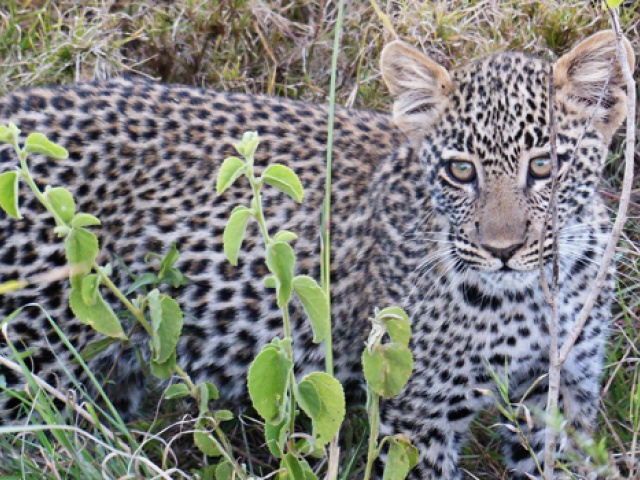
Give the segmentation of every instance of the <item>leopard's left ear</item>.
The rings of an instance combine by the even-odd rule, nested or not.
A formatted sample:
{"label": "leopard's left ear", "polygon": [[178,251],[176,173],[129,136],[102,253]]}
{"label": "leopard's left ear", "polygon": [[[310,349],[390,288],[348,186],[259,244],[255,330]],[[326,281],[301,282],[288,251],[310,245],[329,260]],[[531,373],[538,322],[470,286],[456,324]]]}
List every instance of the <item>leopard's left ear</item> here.
{"label": "leopard's left ear", "polygon": [[[626,116],[626,85],[616,53],[615,33],[610,30],[597,33],[583,41],[558,60],[554,67],[554,80],[557,100],[590,115],[596,107],[593,119],[594,125],[603,133],[607,141],[609,141]],[[624,37],[623,42],[632,71],[635,61],[631,43]]]}

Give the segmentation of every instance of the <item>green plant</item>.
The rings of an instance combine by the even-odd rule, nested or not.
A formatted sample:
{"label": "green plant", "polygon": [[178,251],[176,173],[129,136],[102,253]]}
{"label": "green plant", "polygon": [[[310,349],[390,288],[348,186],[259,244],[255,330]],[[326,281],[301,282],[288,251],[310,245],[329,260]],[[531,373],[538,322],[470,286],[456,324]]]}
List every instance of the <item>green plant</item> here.
{"label": "green plant", "polygon": [[[176,349],[183,325],[183,312],[176,301],[156,288],[131,300],[110,280],[111,266],[99,266],[96,261],[99,250],[98,238],[87,228],[100,225],[100,220],[90,214],[76,211],[76,204],[71,193],[66,188],[47,186],[43,193],[34,181],[27,162],[29,153],[41,154],[56,160],[67,159],[68,153],[64,148],[50,141],[40,133],[31,133],[22,148],[18,141],[21,131],[12,123],[0,126],[0,142],[11,144],[20,161],[18,169],[0,174],[0,206],[11,217],[22,219],[19,208],[19,183],[23,179],[39,201],[55,220],[54,232],[64,240],[66,257],[69,265],[71,290],[69,300],[71,308],[76,318],[108,338],[86,346],[81,355],[82,359],[89,359],[116,341],[127,343],[128,337],[119,318],[101,294],[100,287],[104,286],[124,304],[131,318],[149,334],[150,366],[152,374],[160,380],[168,379],[175,373],[184,381],[167,388],[166,397],[172,399],[191,396],[198,402],[199,410],[193,441],[208,456],[223,457],[222,463],[233,470],[241,478],[245,478],[244,470],[233,458],[229,441],[220,429],[220,423],[233,418],[231,412],[224,410],[211,413],[207,403],[218,398],[218,389],[209,381],[196,386],[176,362]],[[180,255],[174,245],[164,258],[152,253],[161,260],[158,274],[147,274],[136,279],[127,294],[149,285],[156,286],[167,283],[177,287],[185,282],[185,278],[174,265]],[[23,281],[0,284],[0,292],[27,286]],[[2,322],[8,323],[19,311]],[[21,357],[15,352],[16,359]]]}

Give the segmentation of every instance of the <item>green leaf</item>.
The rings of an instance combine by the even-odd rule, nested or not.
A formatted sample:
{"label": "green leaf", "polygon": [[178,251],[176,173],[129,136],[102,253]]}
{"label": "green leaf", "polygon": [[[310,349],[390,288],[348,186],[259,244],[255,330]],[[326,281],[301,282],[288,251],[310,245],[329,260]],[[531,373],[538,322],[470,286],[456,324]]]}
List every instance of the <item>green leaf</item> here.
{"label": "green leaf", "polygon": [[302,466],[297,458],[291,453],[287,453],[282,459],[280,467],[282,469],[286,469],[286,473],[282,472],[277,476],[281,480],[305,480],[304,474]]}
{"label": "green leaf", "polygon": [[19,138],[21,131],[13,122],[9,122],[8,126],[0,126],[0,142],[7,143],[13,143],[15,139]]}
{"label": "green leaf", "polygon": [[411,324],[408,316],[400,307],[390,307],[382,310],[378,315],[379,319],[385,322],[387,330],[393,342],[406,346],[410,345],[409,344],[411,333]]}
{"label": "green leaf", "polygon": [[164,363],[159,363],[151,359],[150,364],[151,370],[154,376],[161,380],[166,380],[170,378],[173,374],[175,370],[176,364],[176,352],[174,351],[168,359]]}
{"label": "green leaf", "polygon": [[119,338],[114,338],[108,337],[89,344],[83,349],[80,352],[81,359],[87,362],[91,361],[94,358],[101,353],[105,351],[114,343],[119,341]]}
{"label": "green leaf", "polygon": [[263,284],[266,288],[273,289],[277,288],[277,281],[275,277],[271,275],[270,275],[263,278]]}
{"label": "green leaf", "polygon": [[160,269],[158,275],[158,279],[161,280],[170,272],[175,264],[179,260],[180,254],[174,241],[171,249],[164,257],[161,262]]}
{"label": "green leaf", "polygon": [[207,392],[207,396],[208,400],[216,400],[219,398],[219,394],[218,389],[215,384],[209,381],[205,381],[204,384],[206,386]]}
{"label": "green leaf", "polygon": [[91,306],[95,305],[98,297],[98,288],[100,283],[99,278],[97,274],[89,274],[82,278],[81,289],[83,302],[87,305]]}
{"label": "green leaf", "polygon": [[91,232],[83,228],[73,228],[69,234],[65,239],[65,249],[67,258],[71,271],[71,276],[81,275],[86,273],[91,270],[99,249],[97,237]]}
{"label": "green leaf", "polygon": [[311,322],[313,333],[313,342],[319,343],[326,339],[330,334],[331,330],[330,321],[330,311],[329,302],[323,290],[312,277],[305,276],[296,276],[292,282],[293,289],[300,300]]}
{"label": "green leaf", "polygon": [[76,288],[72,288],[70,296],[70,306],[73,313],[81,322],[90,326],[95,330],[109,337],[117,338],[123,340],[128,340],[118,319],[110,306],[106,303],[98,292],[94,305],[88,305],[84,302],[81,290]]}
{"label": "green leaf", "polygon": [[23,219],[19,211],[19,202],[18,198],[19,188],[19,173],[16,171],[9,171],[0,175],[0,207],[9,215],[17,219]]}
{"label": "green leaf", "polygon": [[284,447],[286,443],[288,433],[289,419],[287,415],[285,415],[281,422],[277,424],[269,423],[265,423],[265,438],[270,451],[276,458],[282,458],[284,451]]}
{"label": "green leaf", "polygon": [[125,295],[129,295],[139,288],[143,286],[150,285],[154,285],[158,283],[158,278],[154,273],[148,272],[138,277],[126,292]]}
{"label": "green leaf", "polygon": [[397,343],[389,343],[382,345],[376,345],[370,353],[368,348],[363,351],[362,361],[364,369],[365,379],[374,392],[385,398],[390,398],[400,393],[406,384],[413,370],[413,357],[408,347]]}
{"label": "green leaf", "polygon": [[266,251],[266,263],[269,270],[275,276],[277,283],[277,304],[282,309],[290,300],[292,291],[293,273],[296,259],[292,248],[289,244],[281,242],[268,244]]}
{"label": "green leaf", "polygon": [[179,398],[183,398],[190,395],[190,391],[187,385],[182,383],[178,383],[170,386],[166,389],[164,396],[167,400]]}
{"label": "green leaf", "polygon": [[606,2],[609,7],[609,8],[614,9],[620,6],[621,5],[623,0],[606,0]]}
{"label": "green leaf", "polygon": [[215,472],[215,480],[235,480],[239,477],[234,474],[234,469],[232,465],[226,460],[222,460],[217,466]]}
{"label": "green leaf", "polygon": [[260,141],[257,132],[245,132],[241,141],[234,146],[239,153],[244,157],[248,159],[253,159],[254,154]]}
{"label": "green leaf", "polygon": [[287,399],[286,393],[293,364],[287,357],[284,351],[272,344],[267,344],[250,365],[248,377],[248,388],[252,403],[255,409],[267,423],[279,424],[286,413]]}
{"label": "green leaf", "polygon": [[63,160],[68,158],[68,153],[66,149],[48,140],[46,136],[40,133],[33,133],[28,136],[24,148],[27,153],[33,153],[45,155],[54,159]]}
{"label": "green leaf", "polygon": [[418,460],[418,450],[411,444],[407,438],[402,435],[397,435],[389,438],[389,449],[383,476],[383,480],[404,480],[407,476],[412,468],[416,467]]}
{"label": "green leaf", "polygon": [[45,193],[50,202],[53,209],[67,225],[74,218],[76,206],[72,194],[67,189],[60,187],[50,189]]}
{"label": "green leaf", "polygon": [[297,239],[298,237],[295,233],[285,230],[276,233],[273,238],[274,242],[284,242],[289,243]]}
{"label": "green leaf", "polygon": [[210,433],[202,431],[195,431],[194,434],[194,440],[196,445],[201,452],[208,456],[214,457],[218,457],[222,455],[222,453],[218,446],[216,442]]}
{"label": "green leaf", "polygon": [[160,294],[158,290],[154,289],[148,296],[152,330],[152,343],[153,347],[152,356],[152,360],[157,363],[161,364],[167,361],[171,355],[175,355],[175,351],[183,326],[183,314],[177,302],[166,295]]}
{"label": "green leaf", "polygon": [[70,222],[70,226],[76,228],[101,225],[100,220],[96,217],[92,215],[85,213],[77,213]]}
{"label": "green leaf", "polygon": [[250,210],[245,207],[237,207],[232,213],[225,227],[223,235],[223,246],[226,258],[235,266],[237,266],[239,250],[242,244],[247,224],[252,214]]}
{"label": "green leaf", "polygon": [[288,195],[298,203],[302,202],[304,195],[304,191],[301,183],[297,175],[289,168],[283,165],[277,164],[272,164],[262,173],[261,181],[274,187]]}
{"label": "green leaf", "polygon": [[311,418],[313,426],[313,437],[317,447],[324,445],[330,441],[337,434],[345,416],[345,400],[343,388],[339,381],[329,374],[322,372],[315,372],[305,376],[296,388],[298,403],[304,412]]}
{"label": "green leaf", "polygon": [[217,195],[219,195],[225,191],[241,176],[246,172],[246,164],[238,157],[229,157],[224,160],[217,177],[216,188]]}
{"label": "green leaf", "polygon": [[223,422],[233,420],[234,416],[232,412],[228,410],[219,410],[214,413],[214,418],[219,422]]}

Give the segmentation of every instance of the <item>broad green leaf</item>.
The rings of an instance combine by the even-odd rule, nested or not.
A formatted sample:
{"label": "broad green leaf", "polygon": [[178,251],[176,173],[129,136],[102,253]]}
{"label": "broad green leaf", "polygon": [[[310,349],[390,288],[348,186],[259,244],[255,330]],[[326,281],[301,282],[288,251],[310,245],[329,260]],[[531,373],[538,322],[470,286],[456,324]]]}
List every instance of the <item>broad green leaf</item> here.
{"label": "broad green leaf", "polygon": [[81,275],[86,273],[91,270],[92,266],[99,251],[99,247],[97,237],[91,232],[83,228],[73,228],[69,234],[65,239],[65,249],[67,258],[71,271],[71,276]]}
{"label": "broad green leaf", "polygon": [[277,288],[277,281],[275,277],[271,275],[270,275],[263,278],[263,284],[266,288],[273,289]]}
{"label": "broad green leaf", "polygon": [[96,217],[92,215],[85,213],[77,213],[70,222],[70,226],[76,228],[101,225],[100,220]]}
{"label": "broad green leaf", "polygon": [[114,343],[119,341],[119,338],[114,338],[108,337],[89,344],[86,347],[80,351],[80,355],[83,361],[88,362],[94,358],[101,353],[105,351]]}
{"label": "broad green leaf", "polygon": [[82,278],[81,290],[82,294],[82,298],[85,304],[91,306],[95,305],[98,297],[99,278],[97,274],[89,274]]}
{"label": "broad green leaf", "polygon": [[614,9],[620,6],[621,5],[623,0],[606,0],[606,2],[609,7],[609,8]]}
{"label": "broad green leaf", "polygon": [[375,346],[370,353],[368,348],[364,350],[362,361],[364,369],[365,379],[374,392],[385,398],[390,398],[400,393],[406,384],[410,376],[413,369],[413,357],[408,347],[397,343],[387,343],[387,344]]}
{"label": "broad green leaf", "polygon": [[273,273],[277,281],[277,304],[282,309],[290,300],[292,291],[293,273],[296,259],[292,248],[288,243],[278,242],[267,245],[266,254],[266,263],[270,272]]}
{"label": "broad green leaf", "polygon": [[40,133],[33,133],[28,136],[24,148],[27,153],[33,153],[45,155],[51,158],[59,160],[63,160],[68,158],[68,153],[66,149],[48,140],[46,136]]}
{"label": "broad green leaf", "polygon": [[182,383],[178,383],[170,386],[166,389],[164,396],[167,400],[179,398],[183,398],[190,395],[190,391],[187,385]]}
{"label": "broad green leaf", "polygon": [[19,173],[16,171],[9,171],[0,175],[0,207],[9,215],[17,219],[23,219],[19,211],[19,202],[18,198],[19,188]]}
{"label": "broad green leaf", "polygon": [[312,418],[316,417],[321,414],[322,406],[322,402],[312,381],[303,381],[297,385],[296,392],[296,400],[304,411],[307,412],[308,416]]}
{"label": "broad green leaf", "polygon": [[345,414],[345,400],[343,388],[339,381],[329,374],[322,372],[315,372],[305,376],[297,386],[298,403],[304,412],[311,418],[313,426],[313,437],[317,447],[324,445],[330,441],[337,433],[343,421]]}
{"label": "broad green leaf", "polygon": [[237,207],[232,213],[225,227],[223,235],[223,246],[225,254],[230,263],[237,267],[239,250],[242,244],[247,224],[252,214],[250,210],[245,207]]}
{"label": "broad green leaf", "polygon": [[216,188],[217,195],[219,195],[225,191],[241,176],[246,172],[246,164],[238,157],[229,157],[224,160],[217,177]]}
{"label": "broad green leaf", "polygon": [[87,305],[84,301],[81,290],[76,288],[72,288],[70,296],[70,307],[75,316],[82,322],[90,326],[95,330],[109,337],[118,338],[124,340],[128,340],[118,319],[110,306],[106,303],[98,292],[96,300],[93,305]]}
{"label": "broad green leaf", "polygon": [[152,330],[152,339],[153,349],[152,360],[157,363],[161,364],[168,360],[171,355],[175,355],[175,351],[183,326],[183,314],[177,302],[166,295],[160,294],[158,290],[154,289],[148,296]]}
{"label": "broad green leaf", "polygon": [[265,423],[265,438],[270,451],[276,458],[282,458],[288,433],[289,422],[289,418],[286,414],[279,424]]}
{"label": "broad green leaf", "polygon": [[411,324],[408,316],[400,307],[390,307],[382,310],[378,315],[379,318],[385,322],[387,330],[393,342],[408,346],[409,344],[411,332]]}
{"label": "broad green leaf", "polygon": [[215,480],[237,480],[238,476],[234,474],[234,469],[232,465],[226,460],[222,460],[217,466],[215,472]]}
{"label": "broad green leaf", "polygon": [[241,141],[234,146],[239,153],[244,157],[248,159],[253,159],[254,154],[260,141],[257,132],[245,132]]}
{"label": "broad green leaf", "polygon": [[295,292],[302,304],[311,322],[313,333],[313,342],[319,343],[326,339],[330,333],[331,329],[330,324],[330,309],[328,300],[323,290],[312,277],[304,276],[296,276],[293,280],[292,285]]}
{"label": "broad green leaf", "polygon": [[383,475],[383,480],[404,480],[407,476],[412,468],[416,467],[418,460],[418,450],[411,444],[407,438],[402,435],[398,435],[389,438],[389,449]]}
{"label": "broad green leaf", "polygon": [[274,242],[284,242],[289,243],[297,239],[298,237],[295,233],[285,230],[276,233],[273,238]]}
{"label": "broad green leaf", "polygon": [[248,388],[252,403],[255,409],[267,423],[279,424],[286,412],[287,400],[286,394],[289,381],[289,377],[294,364],[287,358],[285,352],[271,344],[267,344],[250,365],[248,377]]}
{"label": "broad green leaf", "polygon": [[45,193],[50,202],[53,209],[66,224],[70,223],[74,217],[76,206],[72,194],[67,189],[60,187],[50,189]]}
{"label": "broad green leaf", "polygon": [[288,195],[298,203],[302,202],[304,195],[304,191],[301,183],[297,175],[289,168],[283,165],[277,164],[272,164],[263,173],[261,177],[261,181],[274,187]]}
{"label": "broad green leaf", "polygon": [[167,380],[172,376],[175,371],[176,363],[176,353],[175,350],[172,354],[165,362],[161,363],[156,362],[151,358],[150,363],[151,370],[154,376],[161,380]]}
{"label": "broad green leaf", "polygon": [[227,410],[219,410],[214,413],[214,417],[216,421],[221,422],[229,421],[233,419],[234,417],[233,413],[231,411]]}
{"label": "broad green leaf", "polygon": [[210,433],[202,431],[196,431],[194,434],[194,440],[196,445],[201,452],[208,456],[215,457],[219,457],[222,453],[213,437]]}
{"label": "broad green leaf", "polygon": [[134,282],[126,292],[125,295],[129,295],[139,288],[143,286],[150,285],[154,285],[158,283],[158,277],[153,273],[147,272],[136,279]]}
{"label": "broad green leaf", "polygon": [[24,280],[11,280],[0,284],[0,295],[3,294],[19,290],[25,288],[29,283]]}

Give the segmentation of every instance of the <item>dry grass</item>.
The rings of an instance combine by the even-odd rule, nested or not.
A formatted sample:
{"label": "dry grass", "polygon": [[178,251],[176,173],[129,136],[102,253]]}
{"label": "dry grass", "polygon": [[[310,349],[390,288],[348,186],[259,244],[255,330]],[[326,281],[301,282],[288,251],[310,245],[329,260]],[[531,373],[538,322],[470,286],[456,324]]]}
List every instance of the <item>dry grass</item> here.
{"label": "dry grass", "polygon": [[[145,75],[166,82],[199,85],[217,89],[263,93],[321,102],[328,101],[332,37],[335,24],[336,2],[327,0],[267,0],[85,1],[4,0],[0,5],[0,95],[19,87],[129,74]],[[340,103],[366,109],[389,110],[389,97],[381,82],[377,61],[382,45],[396,36],[421,47],[445,66],[453,66],[498,50],[517,49],[550,58],[565,52],[575,42],[608,26],[608,19],[595,0],[538,1],[528,0],[437,0],[426,2],[403,0],[378,4],[379,15],[370,1],[354,0],[348,2],[338,67],[337,98]],[[605,439],[613,461],[627,476],[640,455],[637,445],[640,420],[631,413],[630,398],[640,370],[640,246],[640,189],[636,188],[630,213],[632,219],[620,248],[620,302],[611,334],[611,346],[604,378],[604,390],[598,435]],[[507,478],[498,460],[493,430],[479,426],[465,453],[466,462],[487,479]],[[626,0],[620,12],[624,31],[640,53],[640,1]],[[614,209],[621,168],[619,151],[610,157],[609,179],[603,189]]]}

